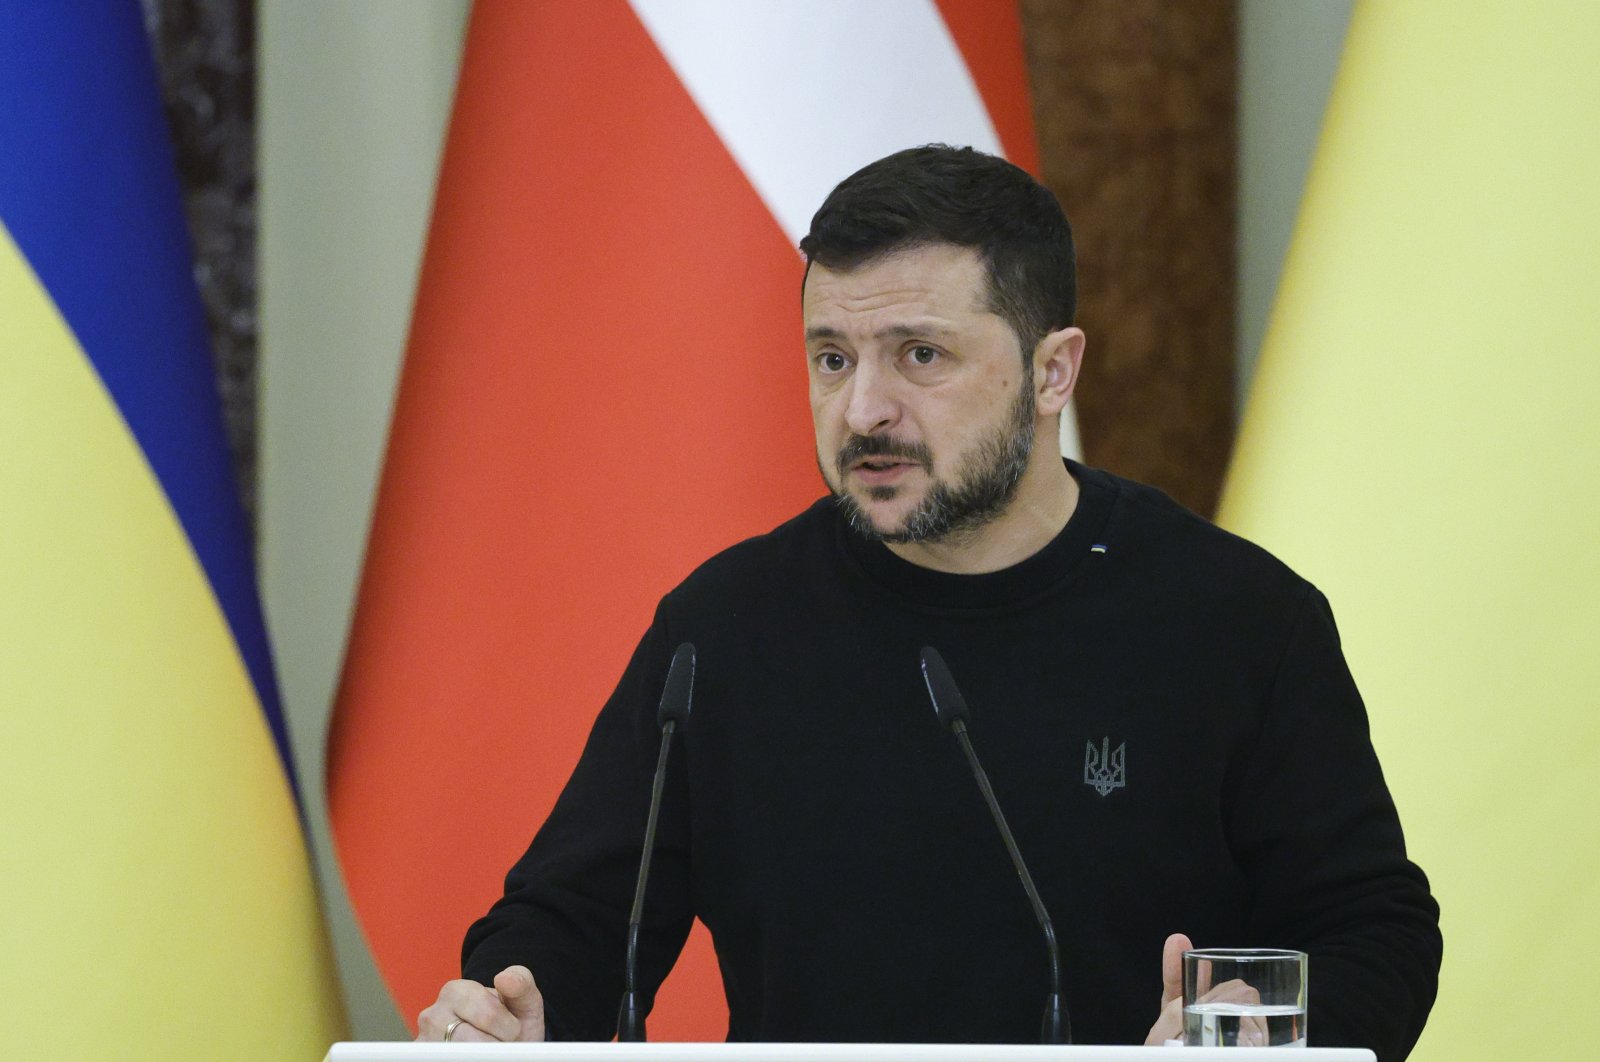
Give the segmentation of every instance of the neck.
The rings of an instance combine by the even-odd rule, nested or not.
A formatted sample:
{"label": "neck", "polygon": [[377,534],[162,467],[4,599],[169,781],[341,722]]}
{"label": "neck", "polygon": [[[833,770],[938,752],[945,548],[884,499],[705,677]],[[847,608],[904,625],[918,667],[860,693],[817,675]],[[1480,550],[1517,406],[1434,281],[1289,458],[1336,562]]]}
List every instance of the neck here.
{"label": "neck", "polygon": [[888,549],[908,562],[937,571],[955,574],[982,574],[1010,567],[1038,553],[1063,530],[1076,508],[1080,488],[1052,446],[1042,453],[1038,447],[1018,487],[1015,498],[1000,516],[976,529],[938,541],[889,544]]}

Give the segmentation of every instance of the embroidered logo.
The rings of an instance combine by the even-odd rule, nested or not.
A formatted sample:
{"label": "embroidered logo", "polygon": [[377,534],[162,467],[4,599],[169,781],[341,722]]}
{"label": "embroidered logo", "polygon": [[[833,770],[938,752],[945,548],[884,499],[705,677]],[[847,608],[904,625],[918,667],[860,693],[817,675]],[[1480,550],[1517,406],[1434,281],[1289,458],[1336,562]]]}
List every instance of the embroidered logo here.
{"label": "embroidered logo", "polygon": [[1126,787],[1126,742],[1111,750],[1107,736],[1098,750],[1091,740],[1087,743],[1084,770],[1084,783],[1093,787],[1100,796],[1105,797],[1114,789]]}

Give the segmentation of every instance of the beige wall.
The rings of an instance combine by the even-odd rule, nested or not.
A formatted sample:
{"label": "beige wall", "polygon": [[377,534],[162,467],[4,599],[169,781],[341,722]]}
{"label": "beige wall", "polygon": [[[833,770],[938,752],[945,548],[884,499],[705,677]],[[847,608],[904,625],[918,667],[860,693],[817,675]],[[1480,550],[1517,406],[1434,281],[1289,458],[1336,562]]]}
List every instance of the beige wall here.
{"label": "beige wall", "polygon": [[392,1040],[405,1034],[351,918],[328,841],[322,784],[326,725],[347,629],[408,321],[445,122],[452,97],[467,6],[465,0],[271,0],[259,6],[260,206],[260,553],[265,607],[310,816],[317,864],[356,1037]]}
{"label": "beige wall", "polygon": [[[324,737],[351,611],[459,54],[467,0],[268,0],[259,7],[261,390],[260,542],[265,605],[312,824],[313,843],[356,1037],[389,1040],[406,1035],[352,920],[328,841],[323,794]],[[1349,0],[1240,0],[1239,377],[1243,395],[1262,334],[1351,5]]]}
{"label": "beige wall", "polygon": [[1354,0],[1240,0],[1237,252],[1237,409],[1242,411],[1267,322],[1352,8]]}

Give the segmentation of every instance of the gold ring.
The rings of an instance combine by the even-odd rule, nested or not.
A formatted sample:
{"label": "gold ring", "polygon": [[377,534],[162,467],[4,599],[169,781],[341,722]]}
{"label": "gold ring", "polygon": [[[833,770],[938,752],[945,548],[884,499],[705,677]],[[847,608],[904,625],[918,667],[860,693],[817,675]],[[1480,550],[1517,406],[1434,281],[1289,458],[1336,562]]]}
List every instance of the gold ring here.
{"label": "gold ring", "polygon": [[447,1025],[443,1038],[443,1042],[450,1042],[455,1031],[465,1020],[458,1017]]}

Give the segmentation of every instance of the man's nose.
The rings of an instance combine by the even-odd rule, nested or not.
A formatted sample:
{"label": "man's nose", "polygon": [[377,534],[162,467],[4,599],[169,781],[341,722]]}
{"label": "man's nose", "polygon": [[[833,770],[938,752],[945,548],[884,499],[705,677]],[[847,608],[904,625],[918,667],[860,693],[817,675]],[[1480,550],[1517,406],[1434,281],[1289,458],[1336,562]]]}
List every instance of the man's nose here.
{"label": "man's nose", "polygon": [[893,428],[898,422],[900,407],[894,388],[894,383],[885,372],[870,363],[858,365],[849,383],[851,390],[845,416],[847,425],[854,434],[865,436],[884,432]]}

